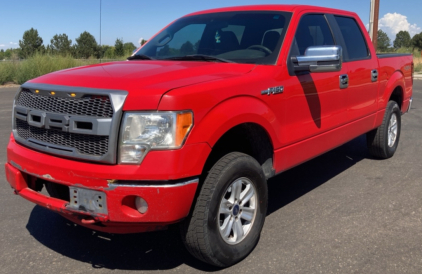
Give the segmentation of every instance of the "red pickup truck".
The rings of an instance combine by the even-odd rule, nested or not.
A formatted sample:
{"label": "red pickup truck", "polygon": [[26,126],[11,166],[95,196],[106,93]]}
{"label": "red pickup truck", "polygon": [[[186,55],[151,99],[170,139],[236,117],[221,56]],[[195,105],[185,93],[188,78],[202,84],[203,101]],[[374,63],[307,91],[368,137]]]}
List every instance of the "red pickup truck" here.
{"label": "red pickup truck", "polygon": [[[100,64],[64,70],[39,77],[22,84],[16,96],[13,108],[13,126],[7,150],[6,176],[15,193],[30,201],[54,211],[77,224],[96,230],[113,233],[134,233],[164,229],[168,225],[180,222],[181,233],[187,249],[198,259],[219,266],[229,266],[246,257],[257,243],[265,220],[267,207],[267,179],[366,133],[369,152],[380,159],[392,157],[398,146],[402,115],[409,110],[412,100],[413,63],[411,55],[377,55],[363,24],[355,13],[318,7],[291,5],[261,5],[217,9],[193,13],[176,20],[153,37],[126,61]],[[40,193],[44,186],[50,195]]]}

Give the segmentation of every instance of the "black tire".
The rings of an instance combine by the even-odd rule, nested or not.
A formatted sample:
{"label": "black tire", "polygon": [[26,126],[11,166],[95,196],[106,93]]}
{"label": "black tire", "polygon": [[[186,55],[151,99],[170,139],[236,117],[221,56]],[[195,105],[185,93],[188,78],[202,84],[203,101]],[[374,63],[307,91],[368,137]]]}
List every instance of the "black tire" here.
{"label": "black tire", "polygon": [[[400,109],[398,105],[395,101],[389,101],[387,105],[384,117],[381,126],[367,133],[367,145],[370,153],[374,156],[378,158],[385,159],[392,157],[396,151],[399,143],[401,128],[401,113]],[[397,120],[397,132],[396,137],[394,143],[389,145],[389,127],[390,121],[393,115],[395,115]]]}
{"label": "black tire", "polygon": [[[192,213],[185,221],[181,223],[181,231],[183,242],[190,253],[195,257],[209,264],[221,267],[227,267],[236,263],[243,259],[253,250],[257,243],[266,217],[268,195],[267,190],[267,182],[261,167],[255,159],[248,155],[242,153],[234,152],[222,157],[210,170],[203,184]],[[226,242],[220,232],[220,215],[219,210],[222,199],[227,192],[229,187],[240,178],[247,178],[253,185],[256,195],[255,217],[249,230],[238,244],[230,244]]]}

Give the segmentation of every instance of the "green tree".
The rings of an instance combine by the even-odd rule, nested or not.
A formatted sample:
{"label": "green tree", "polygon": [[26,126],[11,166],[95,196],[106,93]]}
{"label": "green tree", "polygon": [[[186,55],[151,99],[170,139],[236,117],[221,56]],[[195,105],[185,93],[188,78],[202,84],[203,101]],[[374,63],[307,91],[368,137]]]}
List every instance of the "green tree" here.
{"label": "green tree", "polygon": [[100,50],[99,54],[100,58],[104,58],[105,53],[110,46],[108,45],[103,45],[99,46],[99,52]]}
{"label": "green tree", "polygon": [[193,54],[195,53],[193,44],[189,41],[186,42],[181,46],[180,51],[182,55],[188,55]]}
{"label": "green tree", "polygon": [[127,55],[131,55],[136,48],[136,46],[131,42],[126,42],[128,43],[124,43],[124,54]]}
{"label": "green tree", "polygon": [[111,59],[115,58],[114,57],[114,47],[107,46],[106,50],[104,52],[104,58]]}
{"label": "green tree", "polygon": [[95,39],[89,32],[85,31],[77,38],[76,39],[76,43],[75,52],[77,57],[80,58],[88,58],[92,56],[99,57],[99,47]]}
{"label": "green tree", "polygon": [[394,48],[397,49],[398,49],[402,47],[410,47],[411,45],[411,39],[410,35],[408,31],[401,31],[396,34],[396,37],[393,43]]}
{"label": "green tree", "polygon": [[194,48],[195,52],[198,52],[199,48],[199,47],[201,40],[199,40],[194,44]]}
{"label": "green tree", "polygon": [[417,34],[412,38],[412,42],[413,50],[416,48],[417,49],[422,50],[422,32],[418,34]]}
{"label": "green tree", "polygon": [[47,53],[47,50],[45,46],[43,45],[41,45],[38,49],[37,51],[38,53],[43,54]]}
{"label": "green tree", "polygon": [[9,59],[11,58],[12,54],[12,50],[11,49],[7,49],[4,53],[4,58]]}
{"label": "green tree", "polygon": [[50,48],[54,53],[57,53],[63,56],[70,54],[72,41],[73,40],[69,39],[67,35],[63,33],[64,34],[58,34],[54,35],[50,42],[51,43]]}
{"label": "green tree", "polygon": [[117,38],[115,42],[115,49],[114,51],[116,56],[123,56],[124,54],[124,47],[123,40]]}
{"label": "green tree", "polygon": [[170,54],[170,50],[169,45],[166,45],[160,49],[157,54],[157,56],[168,56]]}
{"label": "green tree", "polygon": [[38,31],[35,29],[31,28],[31,29],[24,32],[22,40],[19,40],[19,45],[21,49],[21,57],[26,58],[27,58],[33,55],[41,46],[43,42],[43,39],[38,35]]}
{"label": "green tree", "polygon": [[2,60],[6,57],[5,56],[4,57],[5,53],[4,49],[1,49],[0,52],[0,60]]}
{"label": "green tree", "polygon": [[[47,45],[45,52],[45,53],[50,55],[55,53],[53,49],[52,45]],[[70,53],[70,49],[69,47],[69,51]]]}
{"label": "green tree", "polygon": [[141,44],[142,47],[147,41],[148,40],[142,39],[140,44]]}
{"label": "green tree", "polygon": [[380,29],[379,31],[378,29],[377,47],[377,51],[382,52],[386,52],[388,49],[391,43],[391,41],[387,34],[383,31]]}

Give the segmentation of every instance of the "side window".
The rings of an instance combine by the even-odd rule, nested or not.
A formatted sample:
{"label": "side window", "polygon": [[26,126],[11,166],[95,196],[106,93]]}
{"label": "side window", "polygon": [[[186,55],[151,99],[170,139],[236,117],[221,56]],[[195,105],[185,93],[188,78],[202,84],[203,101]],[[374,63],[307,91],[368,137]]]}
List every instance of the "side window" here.
{"label": "side window", "polygon": [[156,56],[164,57],[169,56],[179,56],[183,55],[196,54],[198,50],[198,46],[204,31],[206,24],[191,24],[186,26],[174,33],[173,37],[167,38],[172,40],[163,43],[166,45],[156,48]]}
{"label": "side window", "polygon": [[292,55],[304,55],[306,49],[311,46],[335,45],[332,33],[324,16],[325,15],[313,14],[302,16],[295,35],[295,40],[293,46]]}
{"label": "side window", "polygon": [[338,16],[334,16],[342,34],[348,54],[348,59],[344,61],[364,59],[369,56],[369,51],[363,35],[360,28],[357,23],[353,18]]}

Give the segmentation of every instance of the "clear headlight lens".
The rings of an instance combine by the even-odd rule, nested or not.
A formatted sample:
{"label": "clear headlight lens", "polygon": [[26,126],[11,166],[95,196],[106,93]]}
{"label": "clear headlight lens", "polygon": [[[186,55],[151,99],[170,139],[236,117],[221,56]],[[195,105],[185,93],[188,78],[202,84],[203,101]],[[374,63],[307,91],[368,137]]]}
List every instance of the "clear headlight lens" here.
{"label": "clear headlight lens", "polygon": [[121,129],[119,149],[119,163],[126,164],[139,164],[143,159],[149,150],[158,149],[176,149],[181,147],[188,133],[193,125],[193,114],[189,111],[182,111],[180,112],[163,112],[141,113],[129,112],[125,113]]}

